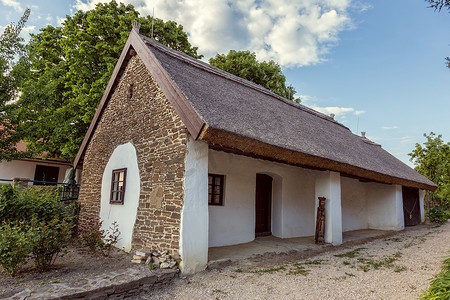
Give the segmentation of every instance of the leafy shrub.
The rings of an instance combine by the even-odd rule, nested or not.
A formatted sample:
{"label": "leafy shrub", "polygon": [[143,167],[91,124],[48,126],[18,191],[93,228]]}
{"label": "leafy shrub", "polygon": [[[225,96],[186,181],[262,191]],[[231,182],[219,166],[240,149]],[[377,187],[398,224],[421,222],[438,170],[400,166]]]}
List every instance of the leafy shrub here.
{"label": "leafy shrub", "polygon": [[49,269],[54,264],[56,259],[63,249],[67,247],[69,241],[72,235],[72,222],[66,218],[61,220],[57,216],[54,219],[48,222],[40,222],[34,221],[29,231],[30,235],[30,242],[32,246],[32,255],[34,259],[36,269],[41,272]]}
{"label": "leafy shrub", "polygon": [[0,223],[7,222],[28,222],[33,219],[40,221],[51,221],[56,216],[63,218],[68,214],[66,207],[58,200],[54,188],[36,186],[20,189],[16,186],[12,185],[5,185],[0,188]]}
{"label": "leafy shrub", "polygon": [[15,276],[20,269],[27,261],[31,248],[29,241],[29,237],[27,233],[26,229],[23,224],[12,225],[5,222],[0,228],[0,264],[10,275]]}
{"label": "leafy shrub", "polygon": [[448,212],[444,209],[440,207],[432,207],[428,212],[428,217],[430,220],[430,221],[435,223],[442,224],[446,223],[449,218],[449,216]]}
{"label": "leafy shrub", "polygon": [[444,260],[441,272],[434,276],[434,278],[431,282],[431,285],[428,291],[423,294],[421,298],[423,299],[430,300],[446,299],[450,299],[450,256]]}
{"label": "leafy shrub", "polygon": [[82,244],[89,248],[93,252],[99,252],[106,256],[108,256],[113,246],[115,246],[119,240],[120,233],[117,222],[113,222],[111,226],[106,230],[102,229],[103,222],[100,218],[88,221],[81,229],[79,238],[80,237]]}
{"label": "leafy shrub", "polygon": [[29,256],[34,259],[36,269],[40,271],[48,270],[60,253],[67,245],[77,220],[80,205],[76,203],[66,206],[58,200],[54,187],[36,186],[20,189],[16,186],[10,185],[5,185],[0,188],[0,224],[4,224],[0,230],[0,265],[9,273],[15,276]]}

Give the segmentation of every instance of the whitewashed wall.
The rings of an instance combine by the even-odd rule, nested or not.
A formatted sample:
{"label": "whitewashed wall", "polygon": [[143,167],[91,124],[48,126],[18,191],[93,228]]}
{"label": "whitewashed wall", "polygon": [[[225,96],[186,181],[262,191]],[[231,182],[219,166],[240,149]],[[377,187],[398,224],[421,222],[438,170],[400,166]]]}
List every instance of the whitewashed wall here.
{"label": "whitewashed wall", "polygon": [[209,247],[229,245],[244,243],[254,240],[255,236],[255,203],[256,173],[262,173],[273,177],[272,214],[272,231],[273,235],[284,238],[314,235],[314,178],[317,172],[292,166],[217,151],[209,150],[208,173],[225,174],[224,206],[209,206]]}
{"label": "whitewashed wall", "polygon": [[387,230],[400,230],[404,229],[404,227],[402,193],[402,187],[399,185],[391,185],[376,183],[367,183],[367,201],[368,223],[368,228],[372,229]]}
{"label": "whitewashed wall", "polygon": [[34,179],[35,173],[36,165],[41,165],[59,167],[58,182],[63,182],[66,170],[71,168],[70,166],[63,164],[59,164],[43,162],[39,161],[27,160],[15,160],[13,161],[2,161],[0,164],[0,179],[11,179],[14,177],[26,178],[30,179]]}
{"label": "whitewashed wall", "polygon": [[[272,212],[272,232],[274,236],[285,238],[308,236],[313,236],[315,227],[315,204],[324,172],[310,170],[278,163],[217,151],[209,150],[208,172],[225,175],[224,206],[209,206],[209,247],[223,246],[244,243],[254,240],[256,173],[262,173],[273,177]],[[339,232],[363,229],[399,230],[403,229],[403,214],[401,208],[401,186],[376,183],[365,183],[358,180],[340,176],[336,173],[338,180],[332,184],[340,186],[334,193],[336,197],[335,201],[336,209],[340,210],[342,216],[336,216],[333,228],[329,227],[329,231],[335,233],[332,239],[335,244],[340,244]]]}
{"label": "whitewashed wall", "polygon": [[184,274],[192,274],[203,270],[206,268],[208,257],[208,145],[203,142],[194,140],[190,137],[187,147],[188,152],[186,157],[185,164],[184,201],[181,217],[180,240],[180,254],[182,261],[180,267]]}
{"label": "whitewashed wall", "polygon": [[367,184],[363,183],[356,179],[341,177],[341,194],[342,216],[342,232],[369,228],[368,227],[367,200]]}
{"label": "whitewashed wall", "polygon": [[[102,229],[108,230],[113,222],[118,222],[120,234],[120,239],[117,244],[117,247],[130,252],[134,226],[137,214],[137,209],[139,204],[140,188],[140,177],[135,147],[130,142],[116,147],[105,168],[102,179],[101,203],[100,212],[100,217],[103,221]],[[124,204],[110,204],[111,180],[113,170],[122,168],[127,168],[125,193],[124,196]]]}

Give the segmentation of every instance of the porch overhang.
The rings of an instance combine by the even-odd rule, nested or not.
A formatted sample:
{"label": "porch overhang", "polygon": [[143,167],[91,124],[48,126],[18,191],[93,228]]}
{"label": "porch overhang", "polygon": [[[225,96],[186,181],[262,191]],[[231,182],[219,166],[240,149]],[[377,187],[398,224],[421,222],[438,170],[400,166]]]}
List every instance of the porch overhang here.
{"label": "porch overhang", "polygon": [[198,139],[208,143],[210,148],[216,150],[272,161],[296,166],[309,169],[334,171],[339,173],[343,176],[360,179],[362,181],[370,181],[388,184],[393,184],[433,191],[438,187],[433,185],[397,177],[352,165],[309,154],[291,150],[263,142],[231,132],[211,127],[206,124],[199,135]]}

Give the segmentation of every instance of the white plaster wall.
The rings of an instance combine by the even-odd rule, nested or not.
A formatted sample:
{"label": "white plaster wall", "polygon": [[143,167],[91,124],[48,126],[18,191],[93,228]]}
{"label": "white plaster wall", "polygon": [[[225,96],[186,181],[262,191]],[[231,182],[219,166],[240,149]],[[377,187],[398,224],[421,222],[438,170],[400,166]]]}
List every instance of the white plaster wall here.
{"label": "white plaster wall", "polygon": [[359,181],[360,180],[343,177],[341,177],[341,196],[342,218],[342,230],[343,232],[355,230],[366,229],[368,228],[368,220],[366,199],[367,197],[366,184]]}
{"label": "white plaster wall", "polygon": [[[132,237],[139,203],[140,189],[140,175],[135,147],[130,142],[116,147],[105,168],[102,179],[101,204],[100,213],[100,217],[103,221],[102,229],[108,229],[115,220],[118,224],[120,233],[120,239],[116,246],[128,252],[131,248]],[[110,194],[112,170],[122,168],[127,168],[125,193],[123,205],[117,204],[110,204]]]}
{"label": "white plaster wall", "polygon": [[0,179],[11,179],[14,177],[33,179],[35,174],[36,165],[41,165],[59,167],[58,182],[63,182],[66,170],[70,168],[70,166],[62,164],[58,164],[45,162],[28,160],[15,160],[11,161],[2,161],[0,164]]}
{"label": "white plaster wall", "polygon": [[225,175],[224,206],[209,206],[209,247],[231,245],[249,242],[255,239],[255,200],[256,178],[257,173],[267,174],[274,179],[272,189],[272,231],[273,235],[284,238],[314,235],[314,178],[317,172],[283,164],[217,151],[209,150],[209,173],[213,173]]}
{"label": "white plaster wall", "polygon": [[184,201],[181,217],[180,240],[180,249],[181,263],[180,267],[183,273],[188,274],[196,273],[206,268],[208,257],[208,145],[203,142],[194,140],[190,138],[187,145],[187,154],[185,162]]}
{"label": "white plaster wall", "polygon": [[370,229],[389,230],[400,230],[404,229],[402,198],[402,187],[399,185],[392,185],[377,183],[367,183],[367,202],[368,226]]}
{"label": "white plaster wall", "polygon": [[424,223],[425,221],[425,212],[424,203],[425,191],[421,189],[419,191],[419,201],[420,207],[421,223]]}

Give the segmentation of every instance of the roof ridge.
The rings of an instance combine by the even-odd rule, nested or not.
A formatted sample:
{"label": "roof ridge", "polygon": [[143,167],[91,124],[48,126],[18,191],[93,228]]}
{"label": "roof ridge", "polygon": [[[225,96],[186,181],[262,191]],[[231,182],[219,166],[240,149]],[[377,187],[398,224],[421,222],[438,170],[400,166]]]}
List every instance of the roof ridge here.
{"label": "roof ridge", "polygon": [[145,43],[173,57],[180,59],[193,66],[207,71],[230,80],[246,86],[265,94],[271,96],[284,103],[293,107],[314,115],[350,130],[348,127],[338,122],[329,116],[306,106],[289,100],[257,84],[213,66],[179,51],[175,50],[149,38],[146,36],[139,34]]}

